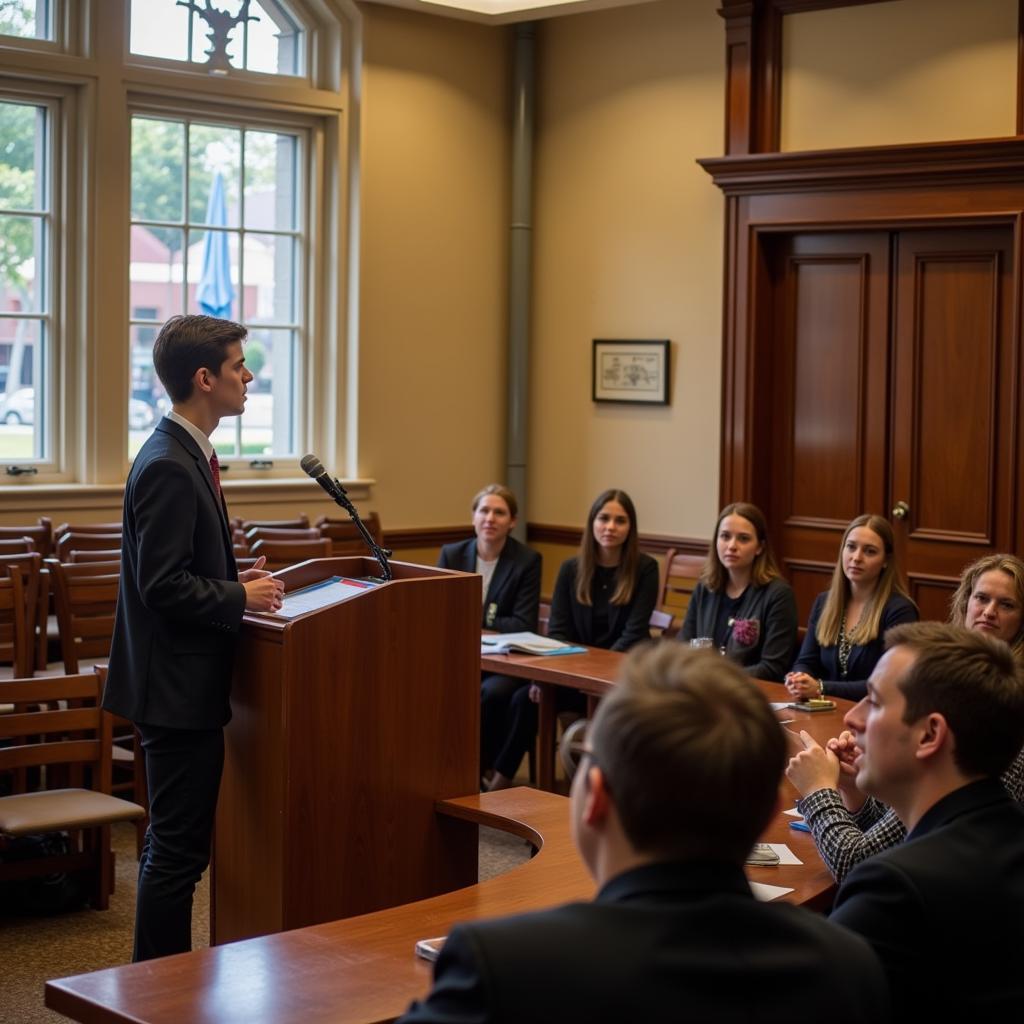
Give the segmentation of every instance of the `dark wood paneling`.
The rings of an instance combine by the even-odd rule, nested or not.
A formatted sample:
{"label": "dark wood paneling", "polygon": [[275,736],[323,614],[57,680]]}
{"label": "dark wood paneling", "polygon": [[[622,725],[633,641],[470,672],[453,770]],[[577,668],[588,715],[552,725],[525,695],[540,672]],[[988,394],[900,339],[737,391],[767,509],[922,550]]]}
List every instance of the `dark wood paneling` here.
{"label": "dark wood paneling", "polygon": [[389,549],[414,548],[435,546],[466,539],[473,535],[473,528],[469,524],[462,526],[411,528],[383,531],[383,545]]}
{"label": "dark wood paneling", "polygon": [[802,627],[807,624],[812,604],[817,595],[828,589],[834,569],[834,562],[802,560],[797,558],[784,558],[782,562],[783,570],[792,585],[796,599],[798,612],[798,622]]}
{"label": "dark wood paneling", "polygon": [[[709,542],[704,539],[667,535],[640,533],[639,544],[641,550],[650,554],[663,554],[673,548],[687,554],[706,556],[709,549]],[[527,538],[529,542],[549,543],[570,546],[579,546],[582,533],[582,528],[530,522],[527,529]]]}
{"label": "dark wood paneling", "polygon": [[911,597],[918,606],[922,620],[946,621],[949,614],[951,598],[959,583],[957,577],[940,577],[914,573],[908,576],[908,589]]}

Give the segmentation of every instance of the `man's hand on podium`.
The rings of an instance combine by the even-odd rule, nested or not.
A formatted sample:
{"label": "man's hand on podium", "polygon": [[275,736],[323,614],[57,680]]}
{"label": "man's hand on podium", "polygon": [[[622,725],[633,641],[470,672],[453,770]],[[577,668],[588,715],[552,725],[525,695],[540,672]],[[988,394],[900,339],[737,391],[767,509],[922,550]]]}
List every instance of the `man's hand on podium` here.
{"label": "man's hand on podium", "polygon": [[263,612],[274,612],[281,608],[284,590],[283,581],[273,578],[269,571],[262,569],[266,562],[265,556],[261,556],[253,567],[240,573],[238,579],[244,586],[246,598],[245,607],[246,611]]}

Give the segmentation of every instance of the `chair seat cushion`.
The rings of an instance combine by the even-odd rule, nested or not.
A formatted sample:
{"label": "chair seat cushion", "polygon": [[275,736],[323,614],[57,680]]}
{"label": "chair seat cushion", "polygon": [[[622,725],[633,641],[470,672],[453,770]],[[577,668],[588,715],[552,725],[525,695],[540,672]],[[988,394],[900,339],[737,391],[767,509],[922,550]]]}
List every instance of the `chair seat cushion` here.
{"label": "chair seat cushion", "polygon": [[64,789],[14,795],[0,798],[0,832],[10,836],[16,836],[60,830],[90,827],[139,818],[145,814],[145,810],[137,804],[108,795],[84,789]]}

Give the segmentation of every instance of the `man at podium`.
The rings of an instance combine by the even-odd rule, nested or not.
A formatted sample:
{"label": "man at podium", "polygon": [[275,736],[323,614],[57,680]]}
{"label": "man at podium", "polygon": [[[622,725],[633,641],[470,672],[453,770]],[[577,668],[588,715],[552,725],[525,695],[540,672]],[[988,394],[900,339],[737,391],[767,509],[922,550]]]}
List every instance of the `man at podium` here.
{"label": "man at podium", "polygon": [[150,802],[150,822],[140,860],[133,960],[138,961],[190,950],[193,888],[207,866],[224,754],[223,727],[230,718],[229,696],[235,640],[245,610],[271,612],[280,607],[283,584],[259,566],[238,574],[220,481],[220,467],[210,437],[222,417],[242,414],[251,373],[245,367],[242,342],[248,332],[239,324],[203,315],[173,316],[163,327],[152,348],[155,369],[174,405],[135,457],[125,488],[120,586],[103,707],[136,723],[141,738]]}

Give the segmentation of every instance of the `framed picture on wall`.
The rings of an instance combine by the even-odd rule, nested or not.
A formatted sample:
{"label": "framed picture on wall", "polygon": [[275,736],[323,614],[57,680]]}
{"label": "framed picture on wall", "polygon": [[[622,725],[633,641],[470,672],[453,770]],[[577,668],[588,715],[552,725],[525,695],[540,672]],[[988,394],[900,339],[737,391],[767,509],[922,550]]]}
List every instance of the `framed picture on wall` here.
{"label": "framed picture on wall", "polygon": [[669,405],[669,340],[613,340],[593,339],[592,400],[598,402]]}

